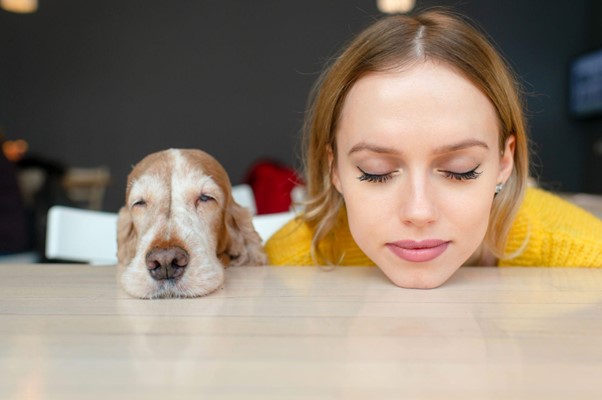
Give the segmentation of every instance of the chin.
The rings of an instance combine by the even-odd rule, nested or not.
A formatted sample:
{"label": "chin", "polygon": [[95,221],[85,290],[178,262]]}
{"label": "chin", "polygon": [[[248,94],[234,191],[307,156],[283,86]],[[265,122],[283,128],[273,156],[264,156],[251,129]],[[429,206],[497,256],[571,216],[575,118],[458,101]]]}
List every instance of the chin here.
{"label": "chin", "polygon": [[395,274],[396,276],[387,275],[394,284],[402,288],[413,289],[433,289],[441,286],[454,274],[444,275],[433,275],[428,273],[412,272],[408,272],[401,274]]}

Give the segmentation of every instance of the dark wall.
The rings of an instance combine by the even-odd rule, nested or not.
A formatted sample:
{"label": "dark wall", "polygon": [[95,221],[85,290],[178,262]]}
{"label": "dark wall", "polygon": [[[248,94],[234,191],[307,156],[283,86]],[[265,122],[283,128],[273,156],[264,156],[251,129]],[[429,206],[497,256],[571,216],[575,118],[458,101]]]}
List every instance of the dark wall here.
{"label": "dark wall", "polygon": [[[267,156],[296,165],[299,133],[308,92],[323,64],[342,44],[378,15],[374,0],[298,1],[188,0],[168,1],[152,0],[41,0],[39,12],[28,16],[0,12],[0,125],[10,137],[28,139],[32,152],[76,166],[109,165],[114,176],[105,201],[105,209],[115,211],[122,201],[126,176],[133,164],[150,152],[171,147],[200,147],[210,152],[224,164],[234,183],[239,183],[248,167],[259,158]],[[470,16],[486,29],[525,82],[529,93],[530,123],[542,179],[565,191],[585,190],[587,131],[569,119],[566,112],[566,64],[570,57],[588,47],[588,25],[591,12],[589,0],[572,0],[567,10],[567,2],[539,0],[510,0],[417,1],[419,6],[458,4],[455,9]]]}

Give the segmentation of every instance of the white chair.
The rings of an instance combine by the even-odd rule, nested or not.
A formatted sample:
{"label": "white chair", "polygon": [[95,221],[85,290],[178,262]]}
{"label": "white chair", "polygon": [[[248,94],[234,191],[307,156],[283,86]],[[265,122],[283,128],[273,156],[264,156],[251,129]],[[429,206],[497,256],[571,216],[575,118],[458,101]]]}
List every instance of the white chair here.
{"label": "white chair", "polygon": [[[48,213],[47,224],[46,247],[45,252],[48,259],[84,262],[92,264],[115,264],[117,249],[117,214],[59,206],[52,206]],[[256,230],[264,242],[283,225],[294,217],[294,212],[284,212],[284,213],[261,215],[254,215],[253,222]],[[233,192],[236,202],[255,211],[254,197],[249,197],[249,191],[243,188]]]}
{"label": "white chair", "polygon": [[252,189],[250,185],[246,184],[240,184],[232,186],[232,195],[234,199],[240,206],[248,208],[251,212],[253,216],[257,214],[257,209],[254,194]]}
{"label": "white chair", "polygon": [[118,214],[59,206],[52,206],[48,212],[45,254],[48,259],[56,259],[72,261],[85,262],[92,264],[116,264],[117,245],[116,240],[117,215]]}
{"label": "white chair", "polygon": [[277,230],[278,230],[288,222],[295,217],[295,212],[291,211],[279,213],[258,215],[253,217],[253,224],[257,232],[260,236],[264,244]]}

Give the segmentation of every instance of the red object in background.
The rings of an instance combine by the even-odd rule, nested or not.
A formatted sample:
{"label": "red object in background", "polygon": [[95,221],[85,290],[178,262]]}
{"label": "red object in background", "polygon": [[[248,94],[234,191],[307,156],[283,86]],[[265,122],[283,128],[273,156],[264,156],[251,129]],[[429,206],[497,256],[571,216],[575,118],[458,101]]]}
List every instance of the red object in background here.
{"label": "red object in background", "polygon": [[251,167],[243,182],[251,186],[254,194],[257,210],[257,214],[269,214],[289,211],[291,204],[291,191],[295,186],[304,184],[295,170],[287,165],[271,160],[260,160]]}

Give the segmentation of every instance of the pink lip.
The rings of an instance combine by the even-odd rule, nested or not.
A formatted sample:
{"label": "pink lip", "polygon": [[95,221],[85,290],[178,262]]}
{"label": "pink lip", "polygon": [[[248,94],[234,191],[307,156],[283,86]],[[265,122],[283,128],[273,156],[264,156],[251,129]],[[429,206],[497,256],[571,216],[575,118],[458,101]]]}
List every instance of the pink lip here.
{"label": "pink lip", "polygon": [[418,241],[406,240],[395,242],[385,244],[395,255],[407,261],[414,262],[425,262],[433,260],[444,252],[447,248],[450,242],[436,239],[427,239],[429,240]]}

